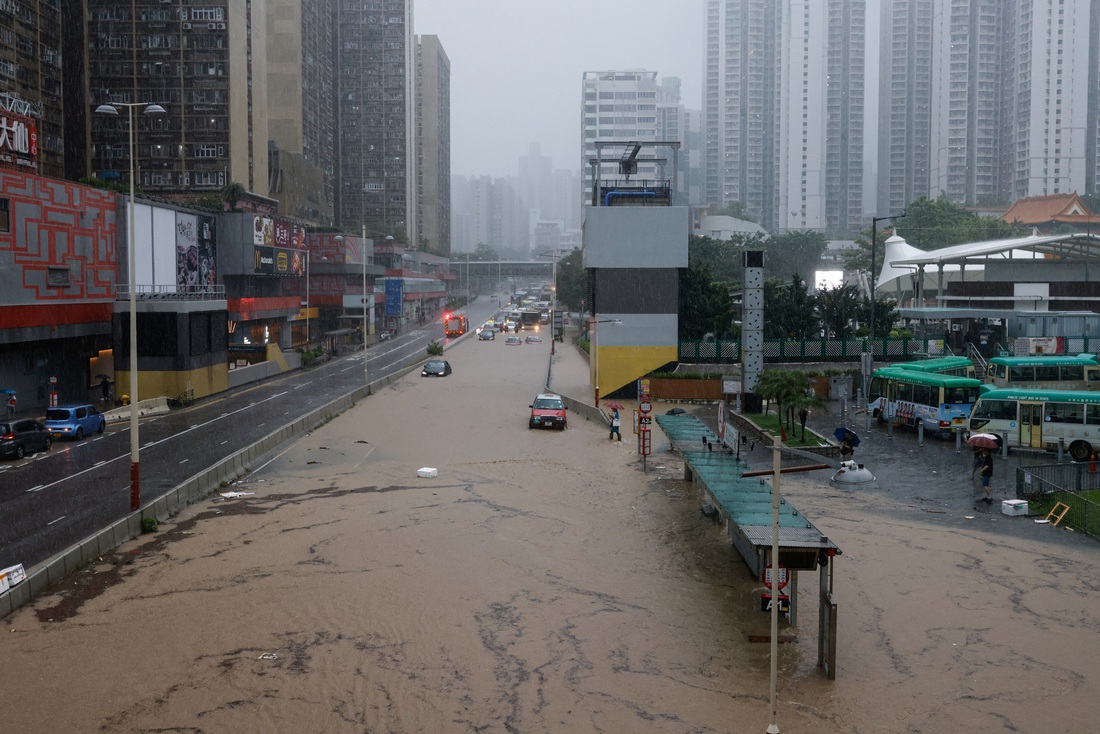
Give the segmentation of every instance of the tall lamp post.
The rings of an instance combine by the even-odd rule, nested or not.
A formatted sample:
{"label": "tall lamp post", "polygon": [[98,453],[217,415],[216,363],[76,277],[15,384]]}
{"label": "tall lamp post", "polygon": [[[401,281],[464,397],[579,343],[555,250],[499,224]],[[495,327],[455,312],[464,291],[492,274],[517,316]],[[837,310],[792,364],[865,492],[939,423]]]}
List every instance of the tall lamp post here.
{"label": "tall lamp post", "polygon": [[556,335],[554,322],[557,312],[557,306],[556,295],[557,291],[556,270],[558,252],[556,249],[546,253],[538,253],[537,257],[550,257],[552,260],[551,302],[550,301],[551,321],[550,327],[551,333],[551,355],[555,354]]}
{"label": "tall lamp post", "polygon": [[306,283],[306,296],[305,313],[306,317],[305,324],[305,349],[307,352],[310,348],[310,259],[311,261],[310,252],[307,244],[305,273]]}
{"label": "tall lamp post", "polygon": [[362,224],[361,243],[362,277],[362,291],[363,327],[362,327],[364,351],[364,378],[368,393],[370,395],[369,364],[366,349],[369,328],[368,319],[367,268],[366,260],[367,254],[367,234],[366,225]]}
{"label": "tall lamp post", "polygon": [[159,104],[133,103],[100,104],[94,112],[101,114],[117,116],[119,107],[126,108],[128,113],[129,157],[128,253],[129,328],[130,396],[131,488],[131,512],[138,511],[140,507],[140,479],[138,409],[138,378],[137,333],[135,233],[135,180],[134,108],[144,107],[143,114],[152,115],[166,114],[166,110]]}
{"label": "tall lamp post", "polygon": [[876,283],[877,224],[881,221],[889,221],[906,217],[905,211],[898,214],[872,218],[871,264],[870,283],[869,351],[867,363],[867,368],[864,380],[864,386],[865,412],[868,428],[871,422],[869,388],[873,368],[875,329],[876,299],[875,295]]}

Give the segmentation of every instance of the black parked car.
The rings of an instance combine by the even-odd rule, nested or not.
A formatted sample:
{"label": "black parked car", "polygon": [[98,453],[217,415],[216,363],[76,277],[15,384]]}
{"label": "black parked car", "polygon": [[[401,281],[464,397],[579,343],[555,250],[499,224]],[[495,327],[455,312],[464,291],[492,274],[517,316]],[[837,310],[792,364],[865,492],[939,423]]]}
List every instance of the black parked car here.
{"label": "black parked car", "polygon": [[43,425],[32,419],[20,419],[0,424],[0,455],[20,459],[29,453],[40,451],[48,451],[52,445],[52,437]]}
{"label": "black parked car", "polygon": [[422,370],[422,376],[445,376],[451,374],[452,370],[448,361],[439,359],[430,359],[425,364]]}

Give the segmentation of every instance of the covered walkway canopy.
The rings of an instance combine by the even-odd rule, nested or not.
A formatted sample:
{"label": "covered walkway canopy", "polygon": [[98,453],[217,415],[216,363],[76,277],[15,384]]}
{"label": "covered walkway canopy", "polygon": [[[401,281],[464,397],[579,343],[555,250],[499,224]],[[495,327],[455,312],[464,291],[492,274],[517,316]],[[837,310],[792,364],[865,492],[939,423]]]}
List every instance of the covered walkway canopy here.
{"label": "covered walkway canopy", "polygon": [[[936,292],[937,307],[943,308],[951,298],[946,294],[947,283],[953,281],[986,281],[985,272],[988,267],[1000,264],[1026,269],[1033,265],[1048,267],[1053,264],[1073,268],[1074,279],[1082,281],[1100,280],[1100,234],[1094,235],[1090,232],[1046,236],[1035,233],[1026,237],[997,240],[946,247],[930,251],[918,250],[895,232],[885,243],[882,266],[877,276],[875,288],[876,296],[896,294],[901,304],[905,293],[911,293],[915,306],[923,303],[925,291]],[[1038,294],[1018,293],[1010,298],[1018,301],[1041,300]],[[1043,280],[1044,276],[1037,274],[1028,281]],[[963,300],[974,301],[975,296],[966,296]],[[1007,300],[1003,295],[990,300]]]}

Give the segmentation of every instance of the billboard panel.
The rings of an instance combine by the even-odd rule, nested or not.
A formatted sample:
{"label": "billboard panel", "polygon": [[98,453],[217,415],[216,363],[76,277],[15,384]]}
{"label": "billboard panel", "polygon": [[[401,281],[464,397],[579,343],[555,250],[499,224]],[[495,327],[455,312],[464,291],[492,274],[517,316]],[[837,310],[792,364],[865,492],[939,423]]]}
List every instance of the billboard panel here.
{"label": "billboard panel", "polygon": [[216,219],[210,216],[176,213],[176,281],[178,290],[184,292],[204,292],[212,289],[217,280],[216,251]]}

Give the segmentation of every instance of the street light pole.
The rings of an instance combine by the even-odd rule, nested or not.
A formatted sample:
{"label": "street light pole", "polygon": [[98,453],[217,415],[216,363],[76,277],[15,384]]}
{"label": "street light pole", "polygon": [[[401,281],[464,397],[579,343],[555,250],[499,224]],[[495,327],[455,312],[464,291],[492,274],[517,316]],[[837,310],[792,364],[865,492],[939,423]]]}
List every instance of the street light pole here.
{"label": "street light pole", "polygon": [[133,513],[140,509],[140,489],[138,363],[136,290],[135,182],[134,107],[145,106],[144,114],[166,114],[165,108],[158,104],[132,103],[100,104],[95,111],[100,114],[118,115],[118,107],[124,107],[128,110],[129,168],[128,243],[129,338],[130,397],[129,402],[130,416],[131,469],[130,473],[131,485],[130,509]]}
{"label": "street light pole", "polygon": [[307,244],[306,257],[306,267],[305,271],[306,279],[306,300],[305,313],[306,317],[305,326],[305,350],[309,352],[310,346],[310,256],[310,252]]}
{"label": "street light pole", "polygon": [[369,362],[366,349],[368,333],[367,270],[366,260],[367,252],[366,244],[367,238],[366,224],[362,224],[361,249],[362,271],[362,295],[363,323],[362,332],[363,344],[364,378],[369,396],[370,392],[369,369]]}

